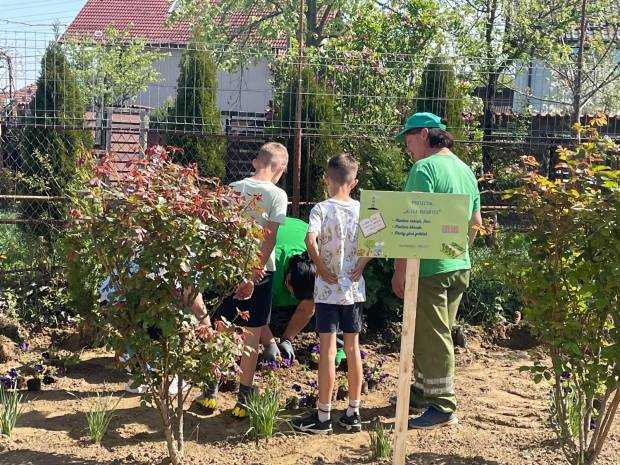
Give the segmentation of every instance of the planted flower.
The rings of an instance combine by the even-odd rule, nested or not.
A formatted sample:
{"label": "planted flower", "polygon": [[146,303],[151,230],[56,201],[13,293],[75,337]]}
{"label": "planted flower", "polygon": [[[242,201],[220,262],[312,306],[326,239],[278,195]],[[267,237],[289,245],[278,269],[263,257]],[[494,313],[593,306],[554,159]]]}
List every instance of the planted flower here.
{"label": "planted flower", "polygon": [[26,342],[21,342],[19,345],[19,349],[23,351],[28,351],[29,347],[29,344]]}

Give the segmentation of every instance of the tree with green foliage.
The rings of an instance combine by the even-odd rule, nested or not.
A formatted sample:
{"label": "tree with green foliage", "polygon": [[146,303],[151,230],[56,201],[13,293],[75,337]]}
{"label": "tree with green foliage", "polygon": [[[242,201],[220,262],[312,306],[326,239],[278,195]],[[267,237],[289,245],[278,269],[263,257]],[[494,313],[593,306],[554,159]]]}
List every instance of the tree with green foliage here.
{"label": "tree with green foliage", "polygon": [[[510,0],[454,0],[454,7],[461,17],[460,27],[455,31],[456,50],[459,56],[466,60],[465,65],[472,71],[468,81],[475,83],[481,93],[483,104],[483,117],[482,126],[484,143],[493,140],[493,124],[494,108],[501,90],[511,86],[515,68],[526,68],[531,59],[547,57],[557,46],[559,42],[571,29],[576,14],[573,0],[555,0],[542,2],[538,0],[521,0],[517,2]],[[486,143],[483,147],[483,166],[485,171],[490,171],[493,167],[492,146]]]}
{"label": "tree with green foliage", "polygon": [[[319,81],[311,71],[306,68],[303,73],[301,83],[303,96],[301,113],[302,131],[305,136],[302,141],[302,156],[301,193],[308,200],[320,200],[324,198],[324,186],[321,180],[328,159],[343,149],[338,136],[342,134],[342,122],[333,97],[323,83]],[[289,68],[291,72],[279,77],[283,90],[279,95],[277,105],[280,110],[272,129],[275,134],[289,134],[286,144],[290,154],[294,154],[294,136],[297,104],[296,97],[299,84],[296,71]],[[292,170],[288,170],[287,184],[292,185]]]}
{"label": "tree with green foliage", "polygon": [[[89,131],[84,129],[84,116],[85,110],[79,87],[72,69],[67,61],[59,43],[53,42],[48,47],[41,61],[41,73],[37,81],[37,91],[30,105],[28,124],[20,144],[20,157],[17,176],[21,193],[42,196],[64,196],[76,173],[77,166],[81,158],[92,146],[92,137]],[[55,228],[48,223],[44,223],[48,220],[65,220],[66,210],[62,202],[21,202],[22,217],[39,222],[25,226],[31,232],[51,239]]]}
{"label": "tree with green foliage", "polygon": [[147,90],[149,84],[156,82],[159,77],[159,72],[155,69],[154,64],[165,56],[163,53],[149,48],[147,42],[143,39],[133,37],[129,31],[122,31],[110,26],[104,32],[101,38],[81,35],[69,35],[65,40],[65,47],[68,59],[74,69],[84,103],[87,107],[92,105],[96,109],[102,109],[109,106],[121,107],[126,105],[139,94]]}
{"label": "tree with green foliage", "polygon": [[618,147],[608,138],[599,136],[597,128],[607,125],[606,117],[600,115],[592,119],[588,127],[575,126],[584,141],[573,148],[559,148],[558,153],[559,163],[555,166],[553,180],[543,176],[536,158],[525,155],[515,169],[523,179],[523,186],[506,192],[506,197],[516,200],[522,217],[527,219],[527,227],[522,231],[513,233],[500,252],[505,274],[524,303],[525,316],[537,335],[545,344],[551,364],[537,362],[524,370],[530,371],[535,382],[550,381],[552,386],[551,409],[552,422],[567,460],[573,465],[591,465],[597,460],[609,436],[620,402],[620,274],[618,266],[620,259],[618,208],[620,201],[620,171],[612,169],[618,160]]}
{"label": "tree with green foliage", "polygon": [[449,64],[445,58],[440,60],[433,60],[426,66],[422,75],[421,82],[414,104],[414,112],[430,112],[440,116],[447,125],[449,131],[458,137],[463,124],[462,123],[463,102],[461,93],[458,87],[453,65]]}
{"label": "tree with green foliage", "polygon": [[168,144],[183,149],[174,155],[175,161],[185,164],[190,163],[197,163],[200,174],[204,176],[217,177],[222,177],[226,174],[225,157],[225,141],[221,136],[222,132],[220,112],[217,103],[217,71],[211,54],[200,40],[195,40],[183,53],[181,60],[181,71],[178,79],[176,99],[169,112],[167,128],[175,131],[167,140]]}

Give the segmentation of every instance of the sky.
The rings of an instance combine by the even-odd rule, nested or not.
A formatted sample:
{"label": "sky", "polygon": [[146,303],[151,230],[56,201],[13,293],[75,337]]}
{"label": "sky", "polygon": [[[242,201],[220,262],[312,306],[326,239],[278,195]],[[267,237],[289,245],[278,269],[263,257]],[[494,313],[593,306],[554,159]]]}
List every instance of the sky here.
{"label": "sky", "polygon": [[7,30],[5,29],[14,30],[23,28],[34,29],[40,31],[50,32],[54,29],[50,26],[57,22],[63,24],[69,24],[86,2],[86,0],[0,0],[0,29]]}
{"label": "sky", "polygon": [[[33,82],[40,73],[40,61],[47,45],[54,36],[54,23],[61,26],[60,33],[72,21],[86,2],[86,0],[0,0],[0,48],[10,55],[13,61],[13,84],[15,89],[20,89]],[[0,92],[8,88],[8,71],[5,63],[0,62]]]}

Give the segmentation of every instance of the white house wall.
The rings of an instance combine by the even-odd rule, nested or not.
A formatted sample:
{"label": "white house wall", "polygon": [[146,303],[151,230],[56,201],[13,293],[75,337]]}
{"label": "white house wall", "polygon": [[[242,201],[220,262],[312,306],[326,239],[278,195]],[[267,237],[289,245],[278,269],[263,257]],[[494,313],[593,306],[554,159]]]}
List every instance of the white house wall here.
{"label": "white house wall", "polygon": [[[270,73],[266,61],[261,61],[242,70],[234,73],[218,72],[218,104],[221,111],[230,112],[256,113],[264,114],[273,96],[273,90],[270,84]],[[167,56],[154,64],[160,75],[158,82],[149,85],[147,90],[137,97],[136,104],[154,109],[162,106],[168,101],[172,101],[176,95],[177,82],[179,75],[182,50],[174,49],[167,52]]]}

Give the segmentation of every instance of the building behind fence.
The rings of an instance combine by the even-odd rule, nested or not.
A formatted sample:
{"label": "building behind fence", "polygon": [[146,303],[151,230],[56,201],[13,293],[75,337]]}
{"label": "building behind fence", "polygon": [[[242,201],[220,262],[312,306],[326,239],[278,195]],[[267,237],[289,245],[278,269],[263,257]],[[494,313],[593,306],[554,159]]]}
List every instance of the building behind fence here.
{"label": "building behind fence", "polygon": [[[296,96],[298,59],[285,52],[287,42],[275,44],[272,56],[254,55],[248,50],[228,51],[243,56],[245,66],[235,70],[218,69],[216,100],[220,116],[218,128],[204,131],[205,122],[195,118],[179,118],[166,111],[177,95],[183,52],[192,50],[218,57],[218,50],[190,42],[188,35],[148,41],[148,50],[157,52],[159,58],[153,64],[157,78],[121,106],[99,105],[97,95],[89,96],[83,117],[65,118],[51,100],[36,112],[37,78],[45,71],[59,82],[45,82],[47,86],[61,85],[62,73],[71,73],[71,64],[65,69],[43,69],[41,60],[49,44],[55,41],[63,49],[71,33],[94,33],[99,26],[78,20],[60,39],[39,33],[0,31],[0,48],[11,60],[10,74],[5,66],[0,69],[0,213],[0,236],[16,226],[38,220],[23,207],[26,201],[37,211],[37,203],[60,202],[64,200],[35,189],[29,192],[25,184],[14,180],[16,175],[27,173],[20,151],[26,137],[34,137],[31,128],[44,128],[61,133],[80,131],[91,135],[95,155],[110,154],[116,162],[128,170],[131,163],[140,158],[149,145],[166,144],[173,136],[190,135],[207,140],[225,140],[226,182],[249,175],[253,156],[262,143],[273,138],[292,147],[295,125],[292,109]],[[312,160],[325,140],[333,140],[343,147],[358,147],[364,140],[394,146],[393,137],[407,112],[416,107],[416,88],[420,83],[425,64],[410,55],[367,54],[353,52],[304,62],[306,80],[302,80],[302,119],[304,160]],[[551,70],[542,62],[515,62],[507,68],[492,96],[484,88],[474,86],[458,121],[447,121],[458,137],[456,152],[494,151],[496,157],[515,158],[524,153],[533,153],[543,161],[549,162],[557,145],[572,143],[571,118],[565,105],[554,104],[565,92],[553,78]],[[448,62],[458,79],[481,79],[479,63],[463,60]],[[337,113],[331,120],[321,120],[312,106],[318,99],[328,100]],[[615,139],[620,139],[620,114],[608,114],[608,125],[601,130]],[[186,101],[192,101],[200,90],[187,81],[183,86]],[[452,97],[442,95],[424,97],[443,109]],[[395,94],[388,85],[389,81],[405,83],[412,91]],[[367,86],[367,76],[386,80],[386,88]],[[308,181],[301,199],[303,203],[313,202],[314,198]],[[482,111],[485,102],[493,114],[488,127]],[[309,181],[312,175],[308,161],[301,172]],[[487,203],[499,203],[498,197],[490,193]],[[502,167],[511,160],[501,160]],[[591,115],[598,109],[589,108]]]}

